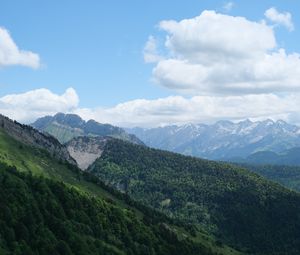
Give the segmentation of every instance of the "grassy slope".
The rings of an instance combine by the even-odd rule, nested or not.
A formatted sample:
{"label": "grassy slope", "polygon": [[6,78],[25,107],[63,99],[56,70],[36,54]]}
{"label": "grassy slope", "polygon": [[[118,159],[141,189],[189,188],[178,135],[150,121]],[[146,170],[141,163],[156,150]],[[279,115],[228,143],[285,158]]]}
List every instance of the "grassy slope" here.
{"label": "grassy slope", "polygon": [[65,143],[69,141],[73,138],[75,137],[84,135],[84,133],[82,130],[69,127],[63,125],[55,124],[53,124],[53,123],[46,127],[44,131],[52,135],[58,139],[61,143]]}
{"label": "grassy slope", "polygon": [[94,184],[81,179],[80,181],[76,172],[70,170],[66,165],[59,162],[50,157],[48,153],[33,147],[25,145],[8,136],[1,128],[0,130],[0,161],[12,166],[16,166],[19,171],[29,171],[36,175],[41,175],[59,181],[63,181],[79,190],[95,195],[103,196],[109,198],[113,198],[109,193],[100,188]]}
{"label": "grassy slope", "polygon": [[[61,181],[74,188],[81,193],[85,195],[98,197],[107,201],[111,201],[119,207],[123,208],[127,208],[135,212],[135,214],[141,219],[145,215],[134,207],[129,206],[124,200],[112,194],[98,185],[84,179],[76,171],[72,171],[68,166],[54,160],[45,152],[41,150],[22,144],[10,137],[0,128],[0,161],[12,166],[16,166],[19,171],[26,172],[32,172],[34,175],[47,177],[57,181]],[[191,238],[196,242],[210,249],[214,252],[225,255],[238,255],[240,253],[224,245],[220,246],[216,245],[216,241],[211,237],[203,233],[198,233],[198,236],[193,237],[183,229],[175,226],[174,229],[178,229],[178,232]]]}

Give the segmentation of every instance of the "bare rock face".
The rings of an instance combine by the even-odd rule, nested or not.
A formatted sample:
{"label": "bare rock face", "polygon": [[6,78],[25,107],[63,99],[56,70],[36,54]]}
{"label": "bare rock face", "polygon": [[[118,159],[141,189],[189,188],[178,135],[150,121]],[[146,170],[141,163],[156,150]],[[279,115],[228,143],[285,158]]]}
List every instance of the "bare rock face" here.
{"label": "bare rock face", "polygon": [[2,129],[9,135],[15,139],[25,144],[43,149],[49,152],[51,156],[52,156],[59,160],[66,161],[76,166],[76,161],[71,157],[67,149],[64,145],[60,144],[58,140],[52,136],[47,134],[42,133],[35,129],[30,126],[23,125],[4,116],[0,114],[0,128]]}
{"label": "bare rock face", "polygon": [[72,157],[76,160],[77,164],[80,169],[85,170],[97,159],[101,156],[105,146],[108,140],[113,139],[109,137],[103,137],[99,136],[97,137],[93,137],[81,136],[83,137],[78,137],[74,138],[66,144],[68,151]]}

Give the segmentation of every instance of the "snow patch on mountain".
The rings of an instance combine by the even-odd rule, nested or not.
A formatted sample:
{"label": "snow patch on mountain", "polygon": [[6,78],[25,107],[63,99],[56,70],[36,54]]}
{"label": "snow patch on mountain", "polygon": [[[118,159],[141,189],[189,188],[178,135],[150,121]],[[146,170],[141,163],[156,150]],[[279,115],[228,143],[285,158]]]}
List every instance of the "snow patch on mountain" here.
{"label": "snow patch on mountain", "polygon": [[238,122],[223,120],[210,125],[202,124],[187,124],[180,126],[175,125],[156,128],[141,129],[143,128],[126,129],[128,132],[135,135],[147,145],[156,148],[168,150],[189,155],[202,157],[212,159],[226,159],[234,157],[245,157],[257,151],[263,151],[267,149],[276,152],[295,147],[300,146],[300,127],[289,124],[282,120],[274,121],[270,119],[262,121],[252,121],[248,119]]}

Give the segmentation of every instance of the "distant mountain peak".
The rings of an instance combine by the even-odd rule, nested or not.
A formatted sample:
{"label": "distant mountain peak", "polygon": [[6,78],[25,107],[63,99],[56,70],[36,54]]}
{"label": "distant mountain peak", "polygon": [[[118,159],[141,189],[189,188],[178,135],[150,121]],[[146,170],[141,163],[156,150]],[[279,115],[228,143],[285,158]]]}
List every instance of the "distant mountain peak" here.
{"label": "distant mountain peak", "polygon": [[72,138],[80,136],[110,136],[132,142],[132,143],[143,144],[136,136],[127,133],[124,129],[108,124],[102,124],[92,119],[87,121],[84,120],[79,116],[75,114],[70,114],[58,113],[53,116],[46,116],[38,119],[33,123],[31,125],[39,130],[50,134],[57,138],[61,143],[65,143],[71,140]]}
{"label": "distant mountain peak", "polygon": [[271,119],[267,119],[263,121],[261,121],[261,124],[268,125],[273,125],[275,122]]}
{"label": "distant mountain peak", "polygon": [[231,126],[235,124],[231,121],[227,120],[220,120],[216,122],[215,125],[218,126]]}
{"label": "distant mountain peak", "polygon": [[253,122],[249,119],[248,118],[239,122],[238,123],[238,124],[243,125],[250,125],[254,123],[255,122]]}
{"label": "distant mountain peak", "polygon": [[288,125],[288,123],[282,120],[277,120],[276,123],[282,125]]}
{"label": "distant mountain peak", "polygon": [[138,129],[127,129],[129,133],[135,134],[139,138],[147,145],[156,148],[168,150],[188,155],[197,156],[212,159],[224,159],[236,157],[246,157],[255,152],[268,150],[278,152],[295,147],[300,146],[300,128],[290,124],[282,120],[274,121],[270,119],[259,121],[253,121],[246,119],[238,122],[234,122],[226,120],[221,120],[209,125],[199,124],[193,124],[178,126],[167,126],[162,128]]}

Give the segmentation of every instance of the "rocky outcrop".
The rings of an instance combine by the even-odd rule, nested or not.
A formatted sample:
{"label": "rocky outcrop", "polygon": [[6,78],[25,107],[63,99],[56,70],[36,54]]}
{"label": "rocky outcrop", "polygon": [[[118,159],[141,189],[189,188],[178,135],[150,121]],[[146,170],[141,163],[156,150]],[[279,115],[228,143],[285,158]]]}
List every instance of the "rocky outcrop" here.
{"label": "rocky outcrop", "polygon": [[72,157],[76,160],[77,164],[80,169],[85,170],[97,159],[99,158],[104,150],[106,144],[108,140],[112,139],[114,138],[107,137],[103,137],[99,136],[95,137],[81,136],[83,137],[78,137],[74,138],[66,144],[68,151]]}
{"label": "rocky outcrop", "polygon": [[64,145],[60,144],[58,140],[52,136],[47,134],[42,133],[35,129],[30,126],[24,125],[10,119],[0,114],[0,128],[3,129],[9,135],[15,139],[25,144],[43,149],[49,152],[51,156],[52,156],[59,160],[66,161],[72,164],[76,165],[76,161],[71,157],[67,149]]}

